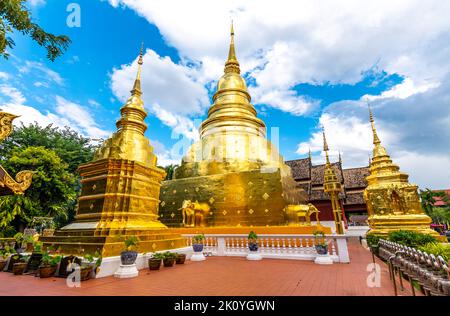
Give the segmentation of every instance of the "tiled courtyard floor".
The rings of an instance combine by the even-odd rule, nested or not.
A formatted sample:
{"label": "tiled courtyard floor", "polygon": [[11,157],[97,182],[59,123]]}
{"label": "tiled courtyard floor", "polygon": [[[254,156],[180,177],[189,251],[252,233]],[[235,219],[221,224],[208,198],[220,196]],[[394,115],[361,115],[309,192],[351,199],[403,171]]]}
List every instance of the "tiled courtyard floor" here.
{"label": "tiled courtyard floor", "polygon": [[[349,241],[351,264],[336,264],[325,266],[318,265],[308,261],[280,260],[265,259],[259,262],[248,261],[244,258],[222,257],[208,257],[206,261],[200,262],[192,262],[188,261],[183,265],[176,265],[170,268],[162,268],[158,271],[141,270],[139,277],[131,279],[118,279],[111,277],[86,281],[81,283],[81,288],[68,288],[64,279],[56,278],[42,279],[31,276],[15,276],[10,273],[0,272],[0,296],[16,295],[129,295],[208,296],[212,295],[225,296],[299,296],[318,295],[373,296],[394,295],[393,285],[389,278],[387,266],[383,262],[377,261],[381,268],[381,287],[368,287],[366,281],[370,273],[366,270],[372,259],[370,252],[362,247],[356,239]],[[408,283],[404,283],[407,288],[399,295],[410,295]]]}

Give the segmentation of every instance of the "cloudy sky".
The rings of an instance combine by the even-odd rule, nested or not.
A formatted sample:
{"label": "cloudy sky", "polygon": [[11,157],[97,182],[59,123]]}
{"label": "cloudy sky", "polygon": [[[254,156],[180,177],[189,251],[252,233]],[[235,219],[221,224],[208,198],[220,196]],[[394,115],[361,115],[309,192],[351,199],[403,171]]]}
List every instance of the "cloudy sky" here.
{"label": "cloudy sky", "polygon": [[[67,125],[92,138],[105,138],[114,130],[120,107],[129,95],[136,70],[137,54],[142,40],[146,48],[143,73],[144,98],[149,115],[147,135],[158,153],[160,164],[179,162],[182,154],[180,142],[189,143],[198,137],[197,128],[206,115],[217,80],[222,74],[228,48],[230,20],[234,20],[238,58],[259,116],[267,123],[269,134],[272,128],[279,128],[281,152],[286,160],[305,157],[311,147],[314,163],[323,162],[321,126],[326,129],[333,160],[341,150],[344,167],[366,166],[372,147],[372,137],[368,122],[367,99],[372,104],[379,136],[394,160],[421,188],[450,188],[450,66],[450,1],[279,1],[251,0],[246,1],[120,0],[34,0],[28,2],[35,20],[51,32],[68,35],[73,42],[66,54],[53,63],[46,60],[44,50],[23,35],[13,34],[16,45],[9,60],[0,60],[0,109],[22,115],[21,120],[26,123]],[[68,27],[67,5],[77,3],[81,11],[81,27]]]}

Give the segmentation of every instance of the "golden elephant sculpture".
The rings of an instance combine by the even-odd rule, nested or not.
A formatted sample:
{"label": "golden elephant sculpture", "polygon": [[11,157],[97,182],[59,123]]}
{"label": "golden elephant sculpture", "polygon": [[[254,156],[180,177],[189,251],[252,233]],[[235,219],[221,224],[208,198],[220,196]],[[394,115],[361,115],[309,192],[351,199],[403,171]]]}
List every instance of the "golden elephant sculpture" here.
{"label": "golden elephant sculpture", "polygon": [[183,224],[184,227],[205,227],[205,218],[210,211],[210,206],[206,203],[200,203],[197,201],[193,202],[190,200],[184,200],[181,208],[182,212]]}
{"label": "golden elephant sculpture", "polygon": [[311,215],[315,213],[316,217],[317,225],[320,225],[320,221],[318,215],[320,211],[312,204],[308,203],[307,205],[303,204],[291,205],[287,205],[285,208],[285,212],[287,216],[289,226],[306,225],[311,225]]}

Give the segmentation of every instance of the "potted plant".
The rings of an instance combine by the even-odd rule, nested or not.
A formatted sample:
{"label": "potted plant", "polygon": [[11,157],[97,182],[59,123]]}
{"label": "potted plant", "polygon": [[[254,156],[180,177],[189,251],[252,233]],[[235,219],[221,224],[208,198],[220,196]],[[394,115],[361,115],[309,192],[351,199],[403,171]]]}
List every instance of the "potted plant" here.
{"label": "potted plant", "polygon": [[89,280],[92,277],[97,273],[100,266],[102,262],[102,258],[100,254],[97,252],[93,255],[89,254],[84,255],[85,262],[82,263],[80,267],[80,280],[83,281]]}
{"label": "potted plant", "polygon": [[124,243],[126,247],[125,251],[121,252],[121,261],[122,265],[133,265],[137,259],[138,253],[139,252],[135,251],[131,250],[139,244],[139,239],[135,236],[130,236],[124,240]]}
{"label": "potted plant", "polygon": [[167,250],[164,254],[164,256],[163,263],[164,267],[172,267],[174,265],[177,255],[178,254],[168,251]]}
{"label": "potted plant", "polygon": [[176,264],[184,264],[186,259],[186,254],[181,253],[177,253],[176,256]]}
{"label": "potted plant", "polygon": [[159,270],[161,265],[161,262],[165,257],[164,253],[153,253],[151,257],[148,262],[149,264],[149,269],[152,270]]}
{"label": "potted plant", "polygon": [[22,275],[26,269],[27,268],[28,258],[30,257],[17,254],[14,257],[14,259],[18,260],[13,266],[13,274],[16,275]]}
{"label": "potted plant", "polygon": [[328,252],[328,245],[326,241],[324,232],[322,231],[316,231],[314,232],[315,246],[316,250],[319,255],[326,255]]}
{"label": "potted plant", "polygon": [[47,251],[43,253],[41,261],[41,265],[39,267],[39,276],[42,278],[48,278],[52,276],[56,273],[57,267],[60,262],[62,258],[60,255],[50,255],[48,251]]}
{"label": "potted plant", "polygon": [[4,270],[10,256],[15,252],[14,249],[10,248],[9,246],[5,246],[3,250],[2,248],[0,251],[0,271],[2,271]]}
{"label": "potted plant", "polygon": [[19,232],[15,234],[14,237],[16,244],[17,249],[17,253],[21,253],[24,252],[25,249],[23,247],[24,238],[23,233]]}
{"label": "potted plant", "polygon": [[205,238],[204,234],[198,234],[200,235],[195,235],[193,238],[193,251],[198,253],[203,251],[203,247],[204,247],[203,243],[205,239]]}
{"label": "potted plant", "polygon": [[258,237],[256,233],[253,231],[251,231],[248,236],[248,242],[249,250],[255,252],[258,250],[258,245],[257,241]]}
{"label": "potted plant", "polygon": [[33,252],[34,248],[34,243],[35,243],[34,239],[32,235],[24,235],[23,240],[23,241],[22,245],[25,245],[25,251],[28,252]]}

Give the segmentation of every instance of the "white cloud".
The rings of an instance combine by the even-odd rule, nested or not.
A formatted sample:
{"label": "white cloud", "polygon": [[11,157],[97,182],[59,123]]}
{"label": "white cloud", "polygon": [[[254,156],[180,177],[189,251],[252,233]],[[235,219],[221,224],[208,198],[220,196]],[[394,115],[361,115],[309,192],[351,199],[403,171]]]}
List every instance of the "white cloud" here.
{"label": "white cloud", "polygon": [[46,0],[29,0],[28,3],[33,7],[42,6],[46,4]]}
{"label": "white cloud", "polygon": [[1,72],[0,70],[0,80],[8,80],[10,77],[8,73],[4,72]]}
{"label": "white cloud", "polygon": [[34,71],[34,73],[37,77],[42,79],[42,81],[47,81],[56,83],[58,85],[63,85],[64,81],[60,74],[52,70],[47,67],[42,63],[33,61],[25,61],[24,65],[20,66],[18,71],[24,74],[28,74]]}
{"label": "white cloud", "polygon": [[10,85],[2,84],[0,87],[0,107],[2,111],[7,112],[21,116],[13,122],[18,125],[21,123],[28,125],[36,122],[42,126],[46,126],[50,124],[60,127],[68,126],[86,136],[93,138],[105,137],[109,135],[110,131],[105,131],[99,128],[88,111],[84,108],[59,96],[56,96],[56,105],[55,112],[48,111],[44,113],[33,107],[26,104],[27,100],[20,90]]}

